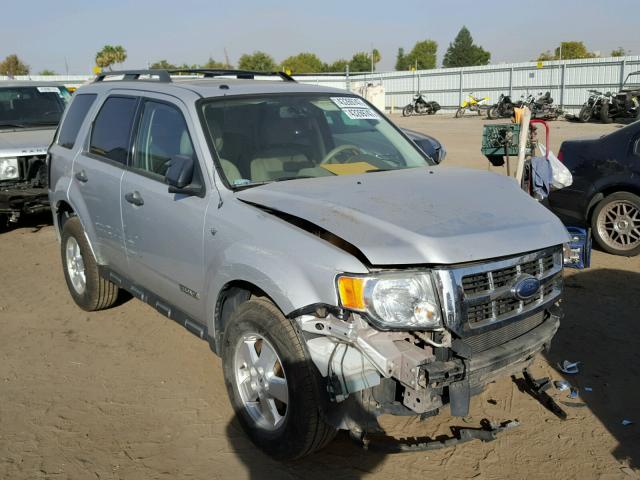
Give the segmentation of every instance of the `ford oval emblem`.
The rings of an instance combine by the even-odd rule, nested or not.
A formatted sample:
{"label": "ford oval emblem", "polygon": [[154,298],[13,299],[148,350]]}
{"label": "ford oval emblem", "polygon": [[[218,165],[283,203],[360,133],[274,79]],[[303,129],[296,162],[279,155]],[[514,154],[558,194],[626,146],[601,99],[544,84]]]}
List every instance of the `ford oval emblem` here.
{"label": "ford oval emblem", "polygon": [[525,300],[531,298],[539,292],[541,286],[540,281],[536,278],[527,274],[525,274],[518,277],[511,290],[513,295],[517,298],[521,300]]}

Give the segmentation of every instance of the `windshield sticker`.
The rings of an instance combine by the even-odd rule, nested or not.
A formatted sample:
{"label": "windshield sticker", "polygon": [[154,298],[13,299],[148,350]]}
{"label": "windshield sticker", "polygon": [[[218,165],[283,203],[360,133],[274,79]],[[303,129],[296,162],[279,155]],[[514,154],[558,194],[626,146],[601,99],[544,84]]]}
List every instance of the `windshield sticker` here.
{"label": "windshield sticker", "polygon": [[349,107],[356,108],[369,108],[368,105],[359,98],[355,97],[331,97],[331,99],[338,107],[343,108]]}
{"label": "windshield sticker", "polygon": [[355,97],[331,97],[331,100],[352,120],[379,120],[380,116],[365,103],[362,99]]}
{"label": "windshield sticker", "polygon": [[354,163],[338,164],[325,164],[319,165],[324,169],[336,175],[341,175],[360,174],[372,171],[378,170],[378,167],[372,165],[366,162],[352,162]]}
{"label": "windshield sticker", "polygon": [[37,90],[41,93],[53,93],[60,94],[60,91],[58,87],[37,87]]}

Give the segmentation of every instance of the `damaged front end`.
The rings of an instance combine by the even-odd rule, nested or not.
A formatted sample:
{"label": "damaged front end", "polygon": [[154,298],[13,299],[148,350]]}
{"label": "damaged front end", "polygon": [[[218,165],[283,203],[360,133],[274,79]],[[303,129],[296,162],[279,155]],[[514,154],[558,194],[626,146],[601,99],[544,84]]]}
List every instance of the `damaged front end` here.
{"label": "damaged front end", "polygon": [[21,215],[41,212],[49,209],[47,183],[46,155],[15,156],[0,158],[0,216],[6,216],[9,222],[13,223],[17,222]]}
{"label": "damaged front end", "polygon": [[[562,289],[562,248],[555,247],[517,256],[465,265],[436,267],[427,271],[381,272],[352,283],[336,281],[341,304],[338,308],[316,307],[294,317],[305,337],[309,354],[326,382],[333,405],[327,416],[334,426],[357,433],[379,431],[376,417],[382,414],[431,416],[438,414],[441,407],[449,403],[453,416],[468,416],[470,399],[493,380],[520,372],[530,365],[535,355],[548,347],[559,326],[560,316],[559,300]],[[412,317],[396,303],[407,302],[408,297],[417,299],[411,306]],[[399,278],[419,279],[411,283],[395,280]],[[387,279],[387,284],[380,287],[379,278]],[[430,298],[429,289],[436,295]]]}

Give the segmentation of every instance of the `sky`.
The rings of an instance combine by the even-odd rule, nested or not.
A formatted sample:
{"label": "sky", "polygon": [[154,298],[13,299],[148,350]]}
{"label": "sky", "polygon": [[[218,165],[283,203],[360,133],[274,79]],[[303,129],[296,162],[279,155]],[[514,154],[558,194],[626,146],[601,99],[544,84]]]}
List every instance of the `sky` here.
{"label": "sky", "polygon": [[304,51],[314,52],[325,62],[351,57],[355,52],[376,48],[383,54],[377,70],[393,70],[398,47],[410,50],[416,41],[432,39],[438,42],[438,66],[448,46],[463,24],[468,27],[476,43],[492,53],[491,63],[531,61],[544,50],[552,50],[562,41],[583,40],[591,51],[598,51],[604,56],[620,45],[635,55],[640,54],[640,30],[638,22],[638,0],[611,0],[607,2],[592,0],[537,0],[533,2],[490,0],[357,1],[319,0],[313,1],[295,0],[129,0],[21,0],[5,0],[1,8],[0,59],[13,52],[31,67],[32,74],[47,68],[61,74],[91,74],[96,52],[105,44],[121,45],[127,50],[128,58],[121,68],[145,68],[148,64],[161,59],[177,64],[202,64],[210,57],[223,62],[225,47],[232,63],[236,63],[241,54],[260,50],[268,52],[279,62],[288,56]]}

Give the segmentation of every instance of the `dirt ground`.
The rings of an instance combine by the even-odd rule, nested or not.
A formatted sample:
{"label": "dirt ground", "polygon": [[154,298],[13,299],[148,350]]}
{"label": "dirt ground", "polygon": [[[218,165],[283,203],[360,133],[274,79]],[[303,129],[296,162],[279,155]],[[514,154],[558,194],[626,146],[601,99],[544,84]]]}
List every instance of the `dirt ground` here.
{"label": "dirt ground", "polygon": [[[581,361],[579,374],[566,379],[584,390],[578,400],[567,399],[567,392],[550,391],[557,400],[575,403],[566,408],[569,420],[562,422],[506,378],[494,383],[472,401],[470,419],[454,419],[445,414],[424,422],[388,417],[382,421],[390,433],[406,436],[444,434],[450,425],[475,426],[484,418],[496,421],[518,419],[522,425],[501,435],[492,443],[473,442],[436,452],[386,455],[362,451],[342,435],[324,451],[300,461],[286,464],[274,462],[255,449],[237,426],[224,389],[220,360],[211,353],[207,344],[135,299],[103,312],[88,314],[75,307],[65,287],[54,230],[45,216],[31,219],[0,235],[0,479],[167,479],[358,478],[591,479],[627,479],[640,477],[640,257],[630,259],[594,252],[592,269],[566,274],[565,317],[550,354],[535,361],[534,375],[564,378],[553,366],[565,359]],[[449,151],[445,164],[487,168],[480,152],[481,118],[394,118],[399,124],[437,136]],[[558,122],[552,124],[552,146],[569,137],[595,135],[618,127]],[[623,427],[623,419],[637,422]]]}

